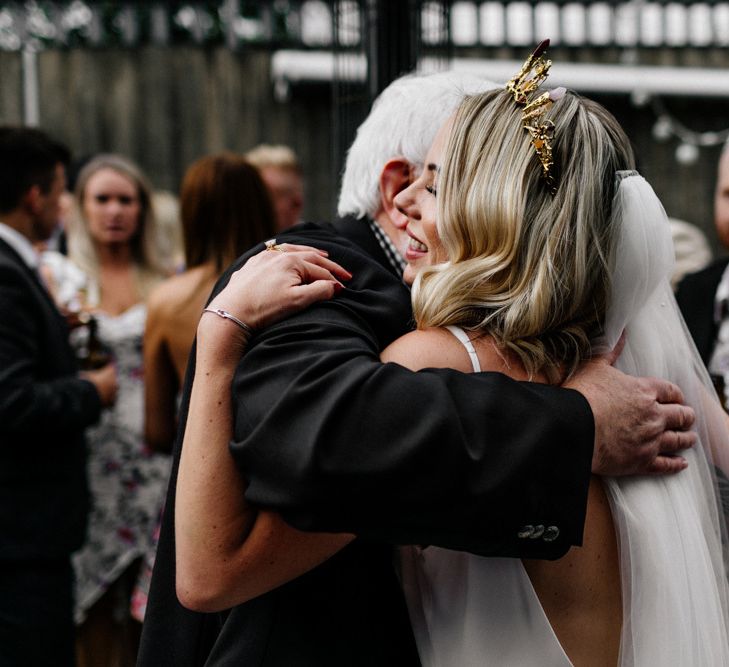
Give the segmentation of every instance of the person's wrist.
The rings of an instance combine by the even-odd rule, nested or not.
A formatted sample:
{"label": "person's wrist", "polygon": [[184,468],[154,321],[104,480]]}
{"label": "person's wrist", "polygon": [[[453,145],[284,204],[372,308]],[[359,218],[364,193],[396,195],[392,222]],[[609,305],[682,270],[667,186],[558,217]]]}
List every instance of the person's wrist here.
{"label": "person's wrist", "polygon": [[205,363],[225,367],[237,364],[244,352],[249,339],[248,335],[231,321],[211,315],[204,315],[198,323],[197,336],[197,363]]}
{"label": "person's wrist", "polygon": [[253,327],[249,325],[246,321],[243,321],[240,317],[226,309],[209,305],[203,309],[201,316],[202,319],[207,314],[213,315],[229,322],[237,326],[242,332],[248,340],[254,333]]}

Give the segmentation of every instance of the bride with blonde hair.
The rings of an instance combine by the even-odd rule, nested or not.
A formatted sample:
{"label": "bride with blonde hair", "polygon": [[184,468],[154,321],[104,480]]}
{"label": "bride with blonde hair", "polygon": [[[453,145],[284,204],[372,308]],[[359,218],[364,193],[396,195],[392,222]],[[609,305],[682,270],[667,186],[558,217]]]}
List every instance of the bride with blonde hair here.
{"label": "bride with blonde hair", "polygon": [[[614,348],[625,333],[623,351],[615,366],[631,375],[663,377],[678,384],[697,413],[698,447],[684,452],[689,468],[674,477],[591,479],[583,546],[555,562],[484,558],[433,547],[403,549],[403,580],[423,665],[729,665],[727,589],[723,546],[725,527],[716,492],[714,465],[727,471],[728,426],[677,309],[669,283],[673,262],[670,226],[660,202],[647,182],[636,173],[630,143],[615,119],[602,106],[563,89],[533,95],[520,105],[508,89],[466,99],[433,143],[424,174],[397,198],[398,207],[410,217],[411,261],[405,275],[414,278],[413,305],[418,330],[398,340],[382,356],[415,369],[445,365],[466,371],[495,370],[519,379],[560,384],[593,355]],[[527,526],[525,540],[546,535],[554,526]],[[539,66],[529,60],[521,83],[516,76],[509,86],[531,85],[530,70]]]}
{"label": "bride with blonde hair", "polygon": [[[729,427],[677,310],[669,284],[673,259],[670,226],[655,192],[635,171],[631,144],[614,118],[602,106],[566,90],[538,91],[549,69],[542,44],[504,89],[467,98],[437,135],[420,176],[394,200],[409,221],[406,279],[412,282],[416,330],[392,343],[381,358],[410,368],[447,367],[469,372],[494,371],[537,383],[561,384],[595,355],[623,346],[616,366],[632,375],[652,375],[676,382],[695,411],[699,445],[682,453],[688,467],[676,476],[657,477],[591,478],[583,546],[554,562],[478,556],[436,547],[402,547],[400,571],[421,660],[424,666],[529,665],[729,665],[729,610],[724,546],[725,525],[714,470],[728,470]],[[248,600],[312,568],[349,542],[354,536],[297,533],[270,512],[257,512],[241,503],[242,484],[229,460],[217,461],[231,487],[227,501],[194,487],[193,441],[211,433],[205,406],[221,400],[222,385],[209,396],[195,382],[181,462],[176,516],[178,593],[186,604],[185,586],[204,574],[195,561],[214,569],[223,555],[214,545],[206,551],[202,537],[208,518],[226,502],[250,536],[228,535],[240,567],[237,581],[215,605],[221,608]],[[211,305],[231,309],[247,323],[262,326],[299,305],[285,294],[281,254],[264,252],[238,271]],[[292,247],[287,252],[315,265],[299,272],[308,300],[332,296],[341,270],[310,250]],[[543,522],[518,528],[521,540],[555,540],[560,527]],[[223,335],[220,321],[201,320],[198,356]],[[248,337],[242,335],[239,348],[230,350],[230,364],[236,364]]]}

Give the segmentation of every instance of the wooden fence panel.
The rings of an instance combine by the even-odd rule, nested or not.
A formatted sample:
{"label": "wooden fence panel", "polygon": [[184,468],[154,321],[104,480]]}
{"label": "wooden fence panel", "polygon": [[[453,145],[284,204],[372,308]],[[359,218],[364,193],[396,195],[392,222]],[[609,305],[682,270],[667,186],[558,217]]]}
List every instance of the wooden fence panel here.
{"label": "wooden fence panel", "polygon": [[[273,99],[269,73],[269,56],[262,51],[234,52],[224,48],[148,47],[137,49],[49,50],[39,53],[40,125],[70,146],[78,157],[99,152],[121,152],[139,163],[156,187],[176,191],[187,166],[202,155],[223,150],[243,152],[261,142],[290,144],[302,161],[306,179],[306,217],[330,219],[336,184],[331,181],[331,97],[328,86],[317,86],[317,95],[306,87],[285,104]],[[21,56],[17,53],[0,53],[0,123],[21,123],[23,118]]]}
{"label": "wooden fence panel", "polygon": [[0,120],[7,124],[17,124],[22,122],[23,118],[22,83],[21,56],[15,52],[0,52]]}
{"label": "wooden fence panel", "polygon": [[[191,46],[158,47],[148,46],[136,49],[99,49],[43,50],[38,57],[41,126],[68,144],[77,156],[110,150],[128,155],[142,166],[156,187],[176,191],[185,168],[203,154],[227,149],[242,152],[262,141],[292,145],[303,163],[306,181],[305,217],[316,219],[332,218],[342,155],[333,156],[333,96],[327,83],[294,85],[291,99],[283,104],[272,97],[269,54],[259,50],[231,51],[221,46],[202,48]],[[617,116],[634,143],[641,170],[656,189],[670,215],[700,225],[718,251],[712,220],[713,194],[718,147],[702,149],[697,163],[684,166],[675,160],[676,139],[661,143],[651,135],[656,116],[649,107],[637,108],[625,94],[597,97]],[[718,130],[729,126],[729,99],[663,99],[674,116],[696,131]],[[23,120],[21,55],[17,52],[0,52],[0,123],[18,123]],[[657,49],[639,54],[642,64],[728,67],[729,57],[724,49]],[[592,62],[599,57],[594,48],[561,49],[552,52],[552,59]],[[514,59],[514,49],[492,49],[491,54]],[[602,50],[602,61],[619,58],[619,49]]]}

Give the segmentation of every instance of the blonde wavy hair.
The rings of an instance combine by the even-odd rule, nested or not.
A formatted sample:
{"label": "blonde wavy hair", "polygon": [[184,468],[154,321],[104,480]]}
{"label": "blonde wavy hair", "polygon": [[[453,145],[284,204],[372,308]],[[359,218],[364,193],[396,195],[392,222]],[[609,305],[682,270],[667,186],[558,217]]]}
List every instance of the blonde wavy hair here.
{"label": "blonde wavy hair", "polygon": [[414,315],[419,328],[458,325],[476,333],[492,336],[497,344],[516,353],[531,377],[543,372],[550,383],[563,382],[591,353],[591,341],[602,332],[610,289],[609,263],[613,249],[612,208],[616,171],[634,168],[634,156],[628,139],[613,116],[597,103],[568,91],[546,114],[557,126],[552,144],[557,191],[553,196],[541,175],[541,165],[521,120],[521,110],[506,91],[493,91],[465,99],[455,116],[438,181],[438,230],[449,261],[421,270],[413,287]]}
{"label": "blonde wavy hair", "polygon": [[152,189],[143,173],[134,163],[122,156],[114,154],[101,154],[89,161],[80,171],[76,182],[75,195],[76,202],[75,211],[69,222],[68,247],[70,259],[80,268],[98,285],[99,279],[99,266],[97,254],[89,232],[88,223],[84,216],[83,207],[86,186],[91,176],[103,169],[111,169],[128,179],[135,185],[140,203],[140,220],[137,232],[130,241],[136,282],[141,297],[145,298],[154,286],[163,279],[170,275],[170,266],[160,258],[155,216],[152,201]]}

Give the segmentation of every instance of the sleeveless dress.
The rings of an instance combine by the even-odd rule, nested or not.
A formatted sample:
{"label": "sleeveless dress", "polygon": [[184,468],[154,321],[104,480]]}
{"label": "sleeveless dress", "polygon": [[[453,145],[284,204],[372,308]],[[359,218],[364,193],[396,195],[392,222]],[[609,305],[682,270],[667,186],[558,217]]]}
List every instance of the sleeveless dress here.
{"label": "sleeveless dress", "polygon": [[[118,390],[114,406],[103,410],[99,423],[87,429],[87,466],[91,504],[85,545],[71,557],[75,575],[75,619],[80,624],[85,620],[87,612],[135,560],[143,558],[148,568],[154,557],[159,520],[164,500],[171,463],[169,455],[152,452],[144,443],[144,383],[142,345],[146,319],[146,305],[140,302],[117,316],[95,311],[98,338],[110,352],[117,371]],[[59,307],[74,310],[84,305],[94,307],[100,300],[100,286],[67,257],[52,250],[41,255],[41,265]],[[136,588],[132,614],[141,622],[143,614],[144,593]],[[72,331],[71,342],[76,347],[83,345],[83,337]],[[144,588],[149,572],[143,567],[138,584]]]}
{"label": "sleeveless dress", "polygon": [[[413,628],[423,667],[481,667],[485,665],[524,667],[567,667],[571,665],[549,623],[520,559],[488,558],[431,546],[424,548],[409,546],[400,548],[402,582]],[[469,353],[474,373],[481,370],[476,352],[466,333],[460,327],[448,327]]]}
{"label": "sleeveless dress", "polygon": [[[685,471],[669,477],[627,478],[605,480],[618,538],[623,600],[623,622],[619,664],[623,667],[672,666],[676,667],[729,665],[729,638],[727,632],[727,585],[716,516],[717,509],[711,474],[700,444],[683,454],[690,465]],[[520,559],[488,558],[431,546],[424,548],[409,546],[400,549],[401,579],[423,667],[568,667],[571,663],[555,635]],[[474,372],[481,370],[476,353],[464,330],[448,327],[469,352]],[[667,300],[659,302],[658,309],[667,310]]]}
{"label": "sleeveless dress", "polygon": [[143,440],[144,394],[142,356],[142,340],[146,316],[146,306],[140,302],[118,316],[97,313],[98,335],[102,343],[111,351],[118,375],[118,391],[115,405],[103,411],[99,423],[87,431],[88,451],[88,472],[92,503],[86,543],[72,558],[76,579],[76,621],[82,622],[87,611],[136,559],[146,557],[154,547],[153,536],[166,488],[170,466],[169,456],[149,451]]}

